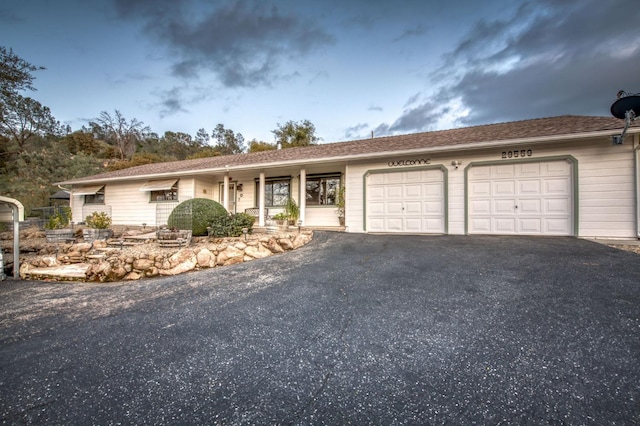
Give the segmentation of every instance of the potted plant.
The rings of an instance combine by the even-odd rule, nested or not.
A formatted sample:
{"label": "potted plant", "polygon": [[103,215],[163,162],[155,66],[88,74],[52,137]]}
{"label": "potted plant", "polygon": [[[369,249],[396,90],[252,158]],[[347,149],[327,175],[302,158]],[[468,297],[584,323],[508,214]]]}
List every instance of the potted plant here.
{"label": "potted plant", "polygon": [[288,198],[284,206],[284,213],[289,225],[295,226],[298,220],[300,215],[300,211],[299,207],[293,198]]}
{"label": "potted plant", "polygon": [[70,219],[71,211],[69,207],[64,207],[57,210],[48,220],[44,225],[45,229],[46,237],[47,242],[53,243],[62,242],[73,238],[73,229],[67,229]]}
{"label": "potted plant", "polygon": [[95,240],[105,240],[111,237],[112,231],[110,228],[113,220],[104,212],[94,212],[85,218],[85,222],[89,228],[83,229],[83,237],[85,241],[92,242]]}
{"label": "potted plant", "polygon": [[281,213],[275,214],[272,218],[277,224],[281,226],[286,224],[286,223],[288,220],[288,216],[286,213],[282,212]]}
{"label": "potted plant", "polygon": [[342,186],[337,189],[336,194],[336,206],[337,208],[336,213],[338,216],[340,226],[345,226],[345,207],[346,209],[345,202],[346,202],[345,195],[345,188],[346,187]]}

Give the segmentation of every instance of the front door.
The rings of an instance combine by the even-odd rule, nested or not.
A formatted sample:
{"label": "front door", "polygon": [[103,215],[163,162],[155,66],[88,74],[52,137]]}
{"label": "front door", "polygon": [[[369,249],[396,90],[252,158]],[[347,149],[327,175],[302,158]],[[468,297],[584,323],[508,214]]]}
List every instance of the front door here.
{"label": "front door", "polygon": [[[227,207],[229,212],[233,214],[236,213],[237,197],[237,182],[229,182],[229,204]],[[224,184],[222,181],[219,185],[219,202],[223,205],[224,191]]]}

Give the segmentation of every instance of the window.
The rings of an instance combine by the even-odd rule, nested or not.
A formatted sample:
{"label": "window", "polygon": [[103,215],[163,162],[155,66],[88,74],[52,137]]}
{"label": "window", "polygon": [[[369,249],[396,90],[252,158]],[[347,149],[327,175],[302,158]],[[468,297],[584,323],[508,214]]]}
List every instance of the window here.
{"label": "window", "polygon": [[84,195],[85,200],[84,201],[85,204],[104,204],[105,200],[104,187],[103,188],[99,190],[93,194],[88,194]]}
{"label": "window", "polygon": [[[287,177],[285,178],[273,178],[265,180],[265,207],[272,207],[283,206],[290,196],[290,184],[291,178]],[[256,205],[258,205],[259,196],[259,192],[256,193]],[[256,186],[257,190],[259,191],[259,180]]]}
{"label": "window", "polygon": [[151,202],[174,201],[178,201],[178,185],[176,181],[172,187],[168,189],[156,190],[150,191],[151,197]]}
{"label": "window", "polygon": [[336,205],[336,199],[337,191],[340,186],[341,180],[340,174],[332,174],[328,175],[308,175],[306,181],[306,204],[310,206],[315,205]]}

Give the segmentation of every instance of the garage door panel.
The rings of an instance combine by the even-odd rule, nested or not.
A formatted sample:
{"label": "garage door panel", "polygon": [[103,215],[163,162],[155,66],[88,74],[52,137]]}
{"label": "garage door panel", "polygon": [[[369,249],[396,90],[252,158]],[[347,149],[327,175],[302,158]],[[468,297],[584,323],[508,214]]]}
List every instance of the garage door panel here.
{"label": "garage door panel", "polygon": [[371,200],[384,200],[385,196],[384,189],[383,187],[370,187],[368,193],[368,198]]}
{"label": "garage door panel", "polygon": [[513,163],[509,165],[502,165],[494,166],[494,171],[493,169],[492,177],[497,178],[504,178],[515,177],[516,175],[516,167]]}
{"label": "garage door panel", "polygon": [[475,218],[470,221],[470,233],[490,233],[492,228],[491,224],[491,220],[488,216],[484,218]]}
{"label": "garage door panel", "polygon": [[566,161],[559,161],[555,162],[550,162],[544,163],[544,176],[565,176],[570,175],[571,168],[571,164]]}
{"label": "garage door panel", "polygon": [[370,202],[369,205],[369,210],[372,215],[384,215],[385,213],[385,203],[381,202]]}
{"label": "garage door panel", "polygon": [[386,173],[388,174],[383,174],[380,176],[384,176],[384,184],[402,183],[404,179],[404,174],[402,173]]}
{"label": "garage door panel", "polygon": [[493,201],[493,206],[492,213],[497,214],[513,214],[515,209],[516,202],[515,199],[498,199]]}
{"label": "garage door panel", "polygon": [[427,214],[432,215],[436,214],[443,215],[444,215],[444,202],[440,200],[436,201],[429,201],[423,202],[422,211]]}
{"label": "garage door panel", "polygon": [[390,199],[402,199],[403,197],[403,187],[400,185],[390,185],[385,187],[385,198]]}
{"label": "garage door panel", "polygon": [[544,200],[544,213],[549,214],[558,214],[567,215],[570,211],[569,200],[564,198],[557,199],[548,199]]}
{"label": "garage door panel", "polygon": [[403,225],[404,219],[400,217],[396,217],[392,218],[387,218],[386,221],[385,228],[385,232],[402,232],[403,230]]}
{"label": "garage door panel", "polygon": [[566,218],[547,218],[544,222],[545,233],[553,235],[567,235],[570,233],[571,225],[571,221]]}
{"label": "garage door panel", "polygon": [[494,218],[493,222],[494,224],[494,228],[498,233],[512,234],[516,232],[516,218]]}
{"label": "garage door panel", "polygon": [[493,195],[499,196],[508,195],[515,195],[516,182],[511,180],[505,181],[494,181],[493,189]]}
{"label": "garage door panel", "polygon": [[492,204],[490,199],[485,199],[479,200],[477,199],[470,202],[470,213],[473,215],[487,215],[491,214],[491,204]]}
{"label": "garage door panel", "polygon": [[470,169],[469,174],[470,178],[475,180],[482,179],[489,179],[491,176],[491,168],[487,167],[475,167]]}
{"label": "garage door panel", "polygon": [[414,171],[412,172],[406,172],[404,175],[404,182],[422,182],[424,178],[423,177],[423,173],[420,171]]}
{"label": "garage door panel", "polygon": [[482,181],[480,182],[474,182],[470,184],[470,192],[474,197],[489,196],[491,195],[491,182],[487,181]]}
{"label": "garage door panel", "polygon": [[422,185],[418,184],[414,184],[412,185],[404,185],[403,190],[404,188],[404,199],[418,199],[422,198]]}
{"label": "garage door panel", "polygon": [[422,205],[424,204],[420,201],[406,201],[404,204],[405,211],[403,212],[407,215],[421,215],[423,212]]}
{"label": "garage door panel", "polygon": [[568,178],[563,178],[559,179],[545,179],[545,194],[569,194],[570,188],[570,183]]}
{"label": "garage door panel", "polygon": [[540,176],[541,172],[539,171],[541,170],[540,163],[526,163],[518,165],[519,172],[519,176],[523,177],[532,176]]}
{"label": "garage door panel", "polygon": [[419,233],[423,232],[423,227],[422,218],[418,217],[414,218],[406,218],[405,220],[405,224],[404,231],[407,232]]}
{"label": "garage door panel", "polygon": [[443,197],[443,188],[444,188],[442,183],[438,183],[434,184],[424,184],[423,187],[424,194],[431,199],[439,198],[437,199],[439,199]]}
{"label": "garage door panel", "polygon": [[386,203],[386,207],[384,210],[384,214],[387,215],[401,215],[403,212],[403,203],[398,201],[394,202],[388,202]]}
{"label": "garage door panel", "polygon": [[368,225],[371,232],[383,232],[385,224],[385,222],[383,218],[370,218],[368,222]]}
{"label": "garage door panel", "polygon": [[541,218],[519,218],[519,227],[518,229],[520,233],[535,234],[540,234],[542,231],[542,222],[543,222]]}
{"label": "garage door panel", "polygon": [[542,186],[539,179],[532,180],[528,179],[526,180],[522,180],[518,182],[518,194],[523,195],[540,195]]}
{"label": "garage door panel", "polygon": [[573,231],[573,198],[572,165],[566,161],[543,161],[481,166],[474,166],[467,173],[468,200],[467,198],[468,214],[468,232],[490,234],[571,235]]}
{"label": "garage door panel", "polygon": [[427,232],[441,232],[444,228],[444,219],[442,218],[428,218],[423,220],[424,222],[423,228],[427,230]]}
{"label": "garage door panel", "polygon": [[542,213],[542,200],[538,198],[539,199],[520,199],[518,204],[519,214],[538,214]]}

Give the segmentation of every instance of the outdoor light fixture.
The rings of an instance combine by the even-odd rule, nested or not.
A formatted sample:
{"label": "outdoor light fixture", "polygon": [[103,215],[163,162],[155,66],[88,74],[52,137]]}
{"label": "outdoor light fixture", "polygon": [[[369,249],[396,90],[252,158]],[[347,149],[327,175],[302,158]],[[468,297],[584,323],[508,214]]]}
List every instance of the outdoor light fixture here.
{"label": "outdoor light fixture", "polygon": [[451,165],[455,167],[455,169],[458,169],[458,165],[459,166],[462,164],[461,161],[457,160],[453,160],[451,163]]}
{"label": "outdoor light fixture", "polygon": [[236,189],[237,187],[237,191],[242,192],[243,190],[243,185],[244,184],[240,183],[238,185],[237,183]]}
{"label": "outdoor light fixture", "polygon": [[247,237],[249,229],[247,228],[242,228],[242,233],[244,234],[245,240],[246,241],[247,241]]}

